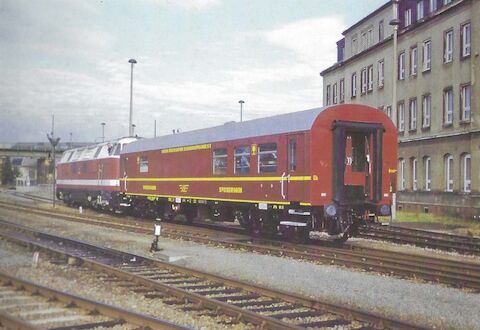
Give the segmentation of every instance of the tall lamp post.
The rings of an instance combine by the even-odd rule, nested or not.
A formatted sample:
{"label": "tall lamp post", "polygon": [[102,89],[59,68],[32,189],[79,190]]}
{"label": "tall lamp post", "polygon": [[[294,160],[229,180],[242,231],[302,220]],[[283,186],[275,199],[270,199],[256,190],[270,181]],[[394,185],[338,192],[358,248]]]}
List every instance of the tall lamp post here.
{"label": "tall lamp post", "polygon": [[130,94],[130,103],[129,122],[129,136],[133,136],[133,111],[133,66],[138,62],[134,59],[131,59],[128,61],[131,65],[131,75]]}
{"label": "tall lamp post", "polygon": [[242,100],[238,101],[238,102],[240,105],[240,122],[244,121],[243,120],[243,104],[246,103]]}
{"label": "tall lamp post", "polygon": [[52,115],[52,130],[50,134],[47,133],[47,137],[52,147],[52,151],[53,171],[53,175],[52,202],[53,208],[55,208],[56,192],[56,186],[55,188],[56,182],[56,168],[55,153],[55,149],[58,144],[60,140],[60,138],[59,137],[55,138],[54,133],[54,115]]}
{"label": "tall lamp post", "polygon": [[104,122],[101,123],[102,129],[102,142],[105,142],[105,136],[104,131],[106,123]]}
{"label": "tall lamp post", "polygon": [[[398,16],[398,8],[399,0],[392,0],[393,15],[391,20],[389,24],[393,27],[393,50],[392,63],[393,67],[392,74],[392,115],[394,118],[398,118],[397,109],[397,77],[398,73],[397,56],[397,51],[398,27],[400,23]],[[396,217],[396,194],[393,190],[392,195],[392,202],[391,219],[391,223]],[[398,127],[398,121],[397,124]]]}

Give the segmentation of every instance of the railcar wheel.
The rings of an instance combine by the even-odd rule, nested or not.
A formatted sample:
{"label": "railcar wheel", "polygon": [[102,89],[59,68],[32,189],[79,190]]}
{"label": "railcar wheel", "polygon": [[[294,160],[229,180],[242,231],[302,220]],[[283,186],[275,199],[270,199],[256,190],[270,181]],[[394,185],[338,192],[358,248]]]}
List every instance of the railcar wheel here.
{"label": "railcar wheel", "polygon": [[336,238],[335,237],[334,242],[339,243],[345,243],[348,239],[349,237],[347,233],[344,233],[340,238]]}
{"label": "railcar wheel", "polygon": [[248,230],[251,230],[252,224],[252,214],[250,210],[238,210],[234,211],[234,216],[235,220],[237,220],[241,227],[242,227]]}

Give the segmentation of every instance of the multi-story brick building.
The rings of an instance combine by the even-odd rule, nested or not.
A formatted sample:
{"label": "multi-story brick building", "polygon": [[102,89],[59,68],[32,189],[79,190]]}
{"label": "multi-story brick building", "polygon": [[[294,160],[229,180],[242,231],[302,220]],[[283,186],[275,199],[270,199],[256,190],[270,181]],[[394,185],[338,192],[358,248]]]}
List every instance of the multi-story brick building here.
{"label": "multi-story brick building", "polygon": [[[480,37],[480,0],[394,0],[388,2],[343,32],[344,38],[337,42],[338,56],[337,63],[322,71],[324,105],[339,103],[362,103],[381,108],[392,118],[398,129],[399,147],[397,207],[400,208],[459,215],[469,218],[480,215],[480,87],[477,81],[480,71],[479,53]],[[397,50],[394,56],[394,23],[398,24]]]}

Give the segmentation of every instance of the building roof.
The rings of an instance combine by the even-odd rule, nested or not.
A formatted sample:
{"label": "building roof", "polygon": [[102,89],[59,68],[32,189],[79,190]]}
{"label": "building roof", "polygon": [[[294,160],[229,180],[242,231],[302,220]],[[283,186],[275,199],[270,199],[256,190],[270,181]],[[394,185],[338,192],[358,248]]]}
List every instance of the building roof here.
{"label": "building roof", "polygon": [[342,32],[342,36],[346,34],[366,21],[377,14],[378,13],[388,7],[392,2],[392,0],[389,0],[389,1],[360,20]]}
{"label": "building roof", "polygon": [[[421,27],[437,19],[443,15],[452,11],[467,3],[467,1],[462,0],[451,3],[447,6],[444,6],[436,11],[432,13],[430,13],[422,19],[412,23],[412,24],[399,30],[398,33],[398,39],[400,39],[416,30],[416,29]],[[383,40],[356,54],[340,62],[338,62],[320,72],[320,76],[324,76],[326,74],[336,70],[344,65],[364,56],[374,51],[383,46],[388,42],[393,41],[393,34]]]}
{"label": "building roof", "polygon": [[223,125],[219,126],[153,138],[139,140],[126,145],[121,154],[178,147],[240,139],[252,137],[265,136],[292,132],[305,131],[310,129],[318,115],[328,107],[322,107],[301,111],[241,122],[228,122]]}

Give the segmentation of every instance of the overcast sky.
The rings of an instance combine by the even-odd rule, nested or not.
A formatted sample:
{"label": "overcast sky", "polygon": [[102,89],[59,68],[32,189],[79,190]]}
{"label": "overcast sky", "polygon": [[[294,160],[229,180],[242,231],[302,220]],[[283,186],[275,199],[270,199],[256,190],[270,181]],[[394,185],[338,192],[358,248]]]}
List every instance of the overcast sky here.
{"label": "overcast sky", "polygon": [[133,120],[138,136],[152,137],[157,119],[157,135],[170,134],[173,128],[184,131],[218,125],[228,121],[239,120],[239,100],[244,99],[244,120],[322,106],[322,80],[318,73],[336,61],[336,41],[340,39],[343,30],[382,5],[386,0],[133,0],[61,0],[0,0],[0,142],[47,142],[45,133],[51,131],[51,116],[55,114],[55,134],[67,143],[72,133],[73,141],[101,141],[101,121],[106,123],[105,132],[106,140],[128,135],[130,76],[130,57],[138,61],[134,68]]}

